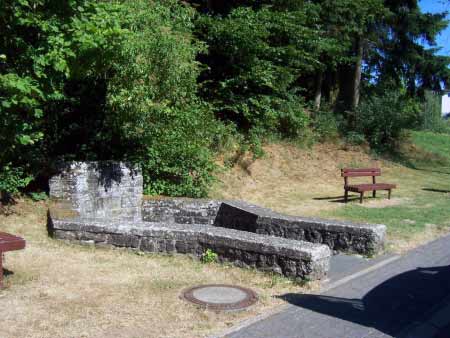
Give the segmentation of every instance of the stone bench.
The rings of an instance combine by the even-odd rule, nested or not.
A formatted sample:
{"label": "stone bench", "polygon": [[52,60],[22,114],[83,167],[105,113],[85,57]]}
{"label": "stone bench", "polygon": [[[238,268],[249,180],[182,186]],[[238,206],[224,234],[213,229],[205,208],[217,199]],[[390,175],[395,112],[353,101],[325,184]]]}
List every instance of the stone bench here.
{"label": "stone bench", "polygon": [[160,224],[162,223],[120,221],[116,220],[107,222],[103,221],[84,219],[58,219],[49,212],[49,227],[54,238],[87,242],[99,245],[109,245],[134,249],[149,252],[190,254],[199,257],[209,248],[218,254],[219,261],[228,262],[240,267],[249,267],[271,272],[282,274],[289,277],[313,280],[324,278],[328,270],[331,251],[326,245],[317,244],[277,237],[271,237],[253,233],[210,226],[202,225]]}
{"label": "stone bench", "polygon": [[226,201],[221,204],[214,222],[215,226],[252,232],[264,235],[277,236],[292,239],[324,244],[328,245],[332,250],[353,253],[368,255],[376,254],[383,248],[386,230],[386,226],[379,224],[367,224],[312,218],[301,217],[282,215],[271,210],[239,201]]}

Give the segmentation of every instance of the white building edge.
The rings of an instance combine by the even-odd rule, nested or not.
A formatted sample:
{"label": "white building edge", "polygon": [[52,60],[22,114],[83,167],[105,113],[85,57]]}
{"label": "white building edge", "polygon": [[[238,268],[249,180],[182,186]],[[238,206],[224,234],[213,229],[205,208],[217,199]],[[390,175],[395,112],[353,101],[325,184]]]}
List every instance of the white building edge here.
{"label": "white building edge", "polygon": [[441,115],[444,116],[449,117],[450,115],[450,90],[446,90],[448,91],[445,91],[442,97],[441,106]]}

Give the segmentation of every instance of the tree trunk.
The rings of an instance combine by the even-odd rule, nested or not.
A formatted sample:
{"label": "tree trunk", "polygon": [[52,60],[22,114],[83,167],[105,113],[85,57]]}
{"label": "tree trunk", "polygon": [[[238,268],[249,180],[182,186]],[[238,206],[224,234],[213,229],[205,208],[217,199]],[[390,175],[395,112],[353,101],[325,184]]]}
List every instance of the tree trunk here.
{"label": "tree trunk", "polygon": [[315,110],[319,110],[320,109],[322,93],[323,73],[321,70],[317,72],[315,85],[314,102],[314,106]]}
{"label": "tree trunk", "polygon": [[360,86],[361,82],[362,70],[363,53],[364,51],[362,37],[358,36],[356,40],[356,58],[354,75],[353,84],[353,89],[351,105],[352,110],[354,110],[358,107],[360,99]]}

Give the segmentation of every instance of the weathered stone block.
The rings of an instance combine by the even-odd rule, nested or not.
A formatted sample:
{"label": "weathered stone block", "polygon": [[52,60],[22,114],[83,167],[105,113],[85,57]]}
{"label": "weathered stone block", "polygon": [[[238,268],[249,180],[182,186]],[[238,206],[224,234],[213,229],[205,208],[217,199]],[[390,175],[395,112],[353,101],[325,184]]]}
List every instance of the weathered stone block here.
{"label": "weathered stone block", "polygon": [[142,202],[142,220],[150,222],[162,222],[186,224],[213,224],[215,218],[221,202],[212,200],[200,200],[178,198],[176,199],[147,199]]}
{"label": "weathered stone block", "polygon": [[320,243],[328,245],[332,250],[353,253],[365,254],[369,255],[377,253],[383,249],[386,230],[386,226],[379,224],[366,224],[311,218],[298,217],[282,215],[268,209],[238,201],[231,202],[223,202],[219,209],[214,225],[227,228],[253,232],[264,235],[274,236],[306,241],[314,243]]}
{"label": "weathered stone block", "polygon": [[[51,199],[65,204],[65,209],[72,211],[82,218],[105,219],[120,219],[141,220],[141,208],[143,187],[142,186],[142,176],[139,169],[131,164],[116,162],[67,162],[60,163],[57,169],[59,173],[51,178],[49,182]],[[125,208],[128,212],[122,212]]]}

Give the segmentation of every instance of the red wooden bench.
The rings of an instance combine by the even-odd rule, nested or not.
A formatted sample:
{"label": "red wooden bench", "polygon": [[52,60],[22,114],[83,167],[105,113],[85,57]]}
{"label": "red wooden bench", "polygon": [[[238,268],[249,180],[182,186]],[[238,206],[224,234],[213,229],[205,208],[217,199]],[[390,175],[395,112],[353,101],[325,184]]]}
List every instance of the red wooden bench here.
{"label": "red wooden bench", "polygon": [[[376,176],[381,176],[381,168],[358,168],[360,169],[342,168],[341,171],[341,176],[344,177],[345,202],[347,203],[348,199],[348,191],[359,193],[360,195],[360,203],[364,202],[363,201],[365,191],[373,191],[373,197],[376,197],[376,190],[384,190],[388,191],[388,200],[391,196],[391,190],[396,188],[396,184],[380,183],[376,183]],[[349,184],[348,179],[350,177],[372,177],[372,184]]]}
{"label": "red wooden bench", "polygon": [[0,290],[3,286],[3,266],[2,268],[3,253],[8,251],[19,250],[24,249],[26,243],[24,239],[20,237],[9,234],[8,233],[0,232]]}

